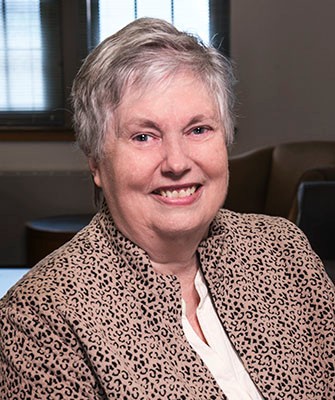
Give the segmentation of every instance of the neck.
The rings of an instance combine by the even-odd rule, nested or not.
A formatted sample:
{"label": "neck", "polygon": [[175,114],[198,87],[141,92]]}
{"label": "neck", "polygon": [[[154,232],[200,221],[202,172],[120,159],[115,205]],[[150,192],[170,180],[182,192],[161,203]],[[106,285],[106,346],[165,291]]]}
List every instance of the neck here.
{"label": "neck", "polygon": [[[195,276],[199,267],[199,262],[197,256],[197,249],[202,237],[193,242],[183,240],[176,238],[170,241],[164,240],[160,243],[156,243],[154,247],[150,247],[155,251],[150,252],[150,249],[146,249],[149,255],[153,267],[156,272],[164,274],[171,274],[176,276],[180,282],[182,298],[188,303],[191,298],[197,303],[197,299],[193,299],[195,295],[197,297],[194,285]],[[153,246],[155,243],[152,242]]]}
{"label": "neck", "polygon": [[190,271],[196,271],[198,267],[196,254],[200,242],[203,238],[205,234],[197,232],[190,235],[174,235],[162,237],[161,236],[151,237],[151,240],[146,243],[138,243],[148,254],[154,268],[158,272],[164,274],[171,274],[175,275],[180,279],[186,275],[190,275]]}
{"label": "neck", "polygon": [[194,283],[195,277],[199,267],[199,264],[196,253],[194,251],[193,255],[189,255],[187,259],[182,260],[181,258],[165,262],[161,262],[153,260],[151,260],[152,265],[155,270],[160,273],[165,274],[171,274],[175,275],[178,279],[180,283],[181,287],[181,293],[183,298],[187,303],[191,300],[198,304],[198,296],[195,289]]}
{"label": "neck", "polygon": [[208,232],[208,226],[185,232],[164,232],[153,229],[149,229],[143,226],[135,230],[128,224],[119,224],[114,220],[115,224],[123,234],[135,243],[147,253],[156,272],[169,275],[174,275],[181,279],[185,276],[195,276],[194,272],[198,268],[196,255],[199,244]]}
{"label": "neck", "polygon": [[155,271],[159,273],[166,274],[170,274],[177,276],[181,280],[189,278],[194,277],[196,272],[198,268],[198,263],[196,253],[191,254],[187,258],[177,257],[173,257],[175,258],[170,257],[169,260],[166,260],[151,258],[151,262]]}

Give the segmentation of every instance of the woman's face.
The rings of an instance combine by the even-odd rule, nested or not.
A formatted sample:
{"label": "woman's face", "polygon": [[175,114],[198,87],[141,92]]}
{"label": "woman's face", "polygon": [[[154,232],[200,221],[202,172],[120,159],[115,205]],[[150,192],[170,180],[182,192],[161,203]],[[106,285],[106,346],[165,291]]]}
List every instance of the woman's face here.
{"label": "woman's face", "polygon": [[116,225],[122,233],[139,245],[151,240],[155,237],[181,237],[185,235],[194,234],[205,236],[210,223],[225,199],[228,179],[227,156],[224,131],[213,99],[200,81],[195,79],[192,74],[181,73],[167,83],[151,85],[143,92],[128,90],[116,114],[117,126],[109,126],[105,144],[105,156],[99,164],[90,163],[96,185],[102,188],[108,205]]}

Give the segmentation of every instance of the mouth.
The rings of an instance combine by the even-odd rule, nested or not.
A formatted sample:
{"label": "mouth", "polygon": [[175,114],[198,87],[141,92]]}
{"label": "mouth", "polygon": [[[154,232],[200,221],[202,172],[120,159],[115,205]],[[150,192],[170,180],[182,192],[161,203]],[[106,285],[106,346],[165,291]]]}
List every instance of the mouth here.
{"label": "mouth", "polygon": [[153,192],[155,194],[164,197],[162,198],[179,199],[189,197],[193,195],[199,189],[200,185],[190,185],[192,186],[178,187],[166,189],[158,189]]}

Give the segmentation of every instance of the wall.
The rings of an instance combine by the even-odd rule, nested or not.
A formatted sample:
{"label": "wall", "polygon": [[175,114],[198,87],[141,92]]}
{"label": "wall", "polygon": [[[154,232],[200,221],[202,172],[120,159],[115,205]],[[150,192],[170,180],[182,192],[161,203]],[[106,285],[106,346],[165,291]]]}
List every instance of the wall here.
{"label": "wall", "polygon": [[239,81],[237,89],[239,103],[237,125],[238,133],[232,153],[239,153],[257,147],[281,142],[314,139],[335,140],[334,96],[335,92],[335,47],[333,42],[335,37],[335,0],[254,0],[250,1],[240,0],[231,0],[231,55],[237,67],[237,77]]}
{"label": "wall", "polygon": [[53,171],[76,170],[87,170],[86,160],[81,152],[74,143],[70,142],[0,142],[0,171],[25,171],[40,171],[49,170]]}

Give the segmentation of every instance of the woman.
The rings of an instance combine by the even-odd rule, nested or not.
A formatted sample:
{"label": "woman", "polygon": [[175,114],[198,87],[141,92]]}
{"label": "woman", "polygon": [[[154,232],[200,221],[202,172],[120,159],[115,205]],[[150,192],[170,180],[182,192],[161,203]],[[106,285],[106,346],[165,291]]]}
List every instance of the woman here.
{"label": "woman", "polygon": [[159,20],[140,18],[100,44],[87,58],[74,82],[73,95],[75,124],[79,144],[87,156],[94,181],[102,199],[100,209],[90,224],[72,240],[39,263],[1,302],[1,395],[7,398],[43,399],[230,399],[330,399],[334,389],[332,353],[334,349],[334,289],[320,262],[299,230],[285,220],[265,216],[241,215],[222,209],[228,186],[227,146],[232,142],[230,71],[228,63],[214,49],[205,47],[194,38]]}

